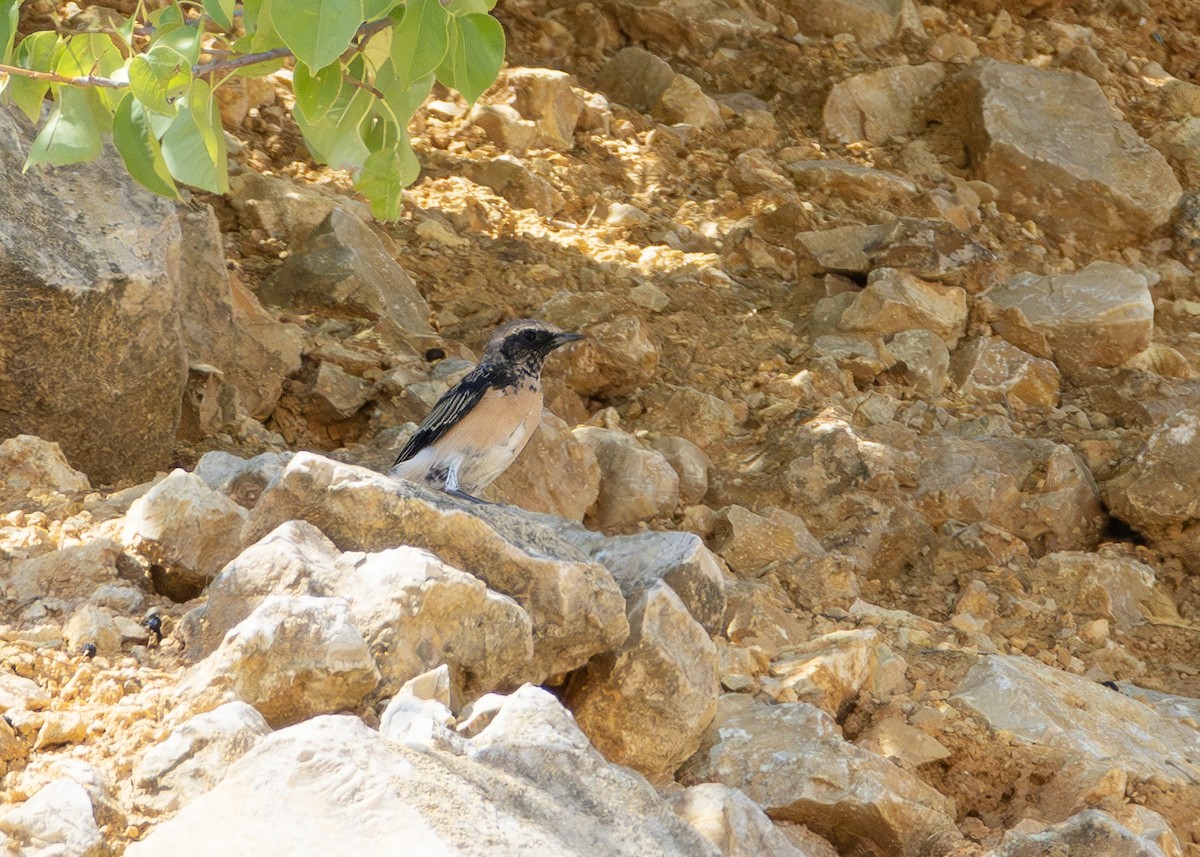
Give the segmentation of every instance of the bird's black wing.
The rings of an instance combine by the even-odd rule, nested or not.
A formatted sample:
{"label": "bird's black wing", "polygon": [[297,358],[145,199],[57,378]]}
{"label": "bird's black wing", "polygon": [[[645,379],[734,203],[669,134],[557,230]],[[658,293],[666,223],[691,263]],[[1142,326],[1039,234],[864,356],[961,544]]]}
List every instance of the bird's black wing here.
{"label": "bird's black wing", "polygon": [[430,413],[400,451],[393,467],[411,458],[444,435],[478,404],[490,386],[490,378],[486,367],[479,365],[465,376],[439,399]]}

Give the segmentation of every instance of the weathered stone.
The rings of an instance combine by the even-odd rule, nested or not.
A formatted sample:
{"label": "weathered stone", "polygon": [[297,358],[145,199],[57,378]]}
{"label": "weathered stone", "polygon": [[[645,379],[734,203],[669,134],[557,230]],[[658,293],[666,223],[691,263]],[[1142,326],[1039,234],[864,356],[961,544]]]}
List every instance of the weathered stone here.
{"label": "weathered stone", "polygon": [[844,741],[834,720],[811,704],[799,703],[768,705],[741,694],[725,694],[719,701],[717,717],[704,735],[699,752],[680,771],[680,780],[688,785],[712,780],[741,790],[775,820],[803,823],[835,845],[840,853],[871,855],[923,855],[932,839],[955,835],[953,803],[912,775],[883,758]]}
{"label": "weathered stone", "polygon": [[340,307],[376,319],[386,319],[403,329],[424,334],[432,333],[428,322],[429,308],[405,271],[394,259],[379,236],[363,221],[339,208],[333,208],[308,239],[302,252],[291,254],[283,265],[262,284],[257,296],[266,303],[299,310]]}
{"label": "weathered stone", "polygon": [[895,334],[886,344],[888,352],[895,361],[891,371],[920,397],[935,401],[941,394],[949,382],[950,354],[942,338],[927,330],[906,330]]}
{"label": "weathered stone", "polygon": [[894,137],[908,136],[923,129],[925,110],[932,94],[943,81],[945,74],[940,62],[913,66],[903,65],[855,75],[835,85],[830,92],[823,109],[823,130],[826,135],[845,144],[865,140],[878,145],[887,143]]}
{"label": "weathered stone", "polygon": [[[534,122],[524,119],[516,109],[508,104],[485,104],[476,102],[467,117],[469,123],[480,128],[495,145],[517,157],[522,157],[537,137],[538,130]],[[434,227],[426,227],[427,232]],[[424,221],[429,224],[437,221]]]}
{"label": "weathered stone", "polygon": [[1030,590],[1033,595],[1042,594],[1052,597],[1062,610],[1070,610],[1076,617],[1109,619],[1117,629],[1126,632],[1145,623],[1146,615],[1142,605],[1153,597],[1156,578],[1154,567],[1133,558],[1104,548],[1098,553],[1067,551],[1048,554],[1037,561],[1037,581]]}
{"label": "weathered stone", "polygon": [[865,226],[847,226],[815,231],[800,232],[795,240],[811,255],[818,265],[827,270],[863,274],[867,273],[872,267],[865,248],[882,238],[887,232],[887,225],[869,225]]}
{"label": "weathered stone", "polygon": [[522,453],[486,492],[489,497],[516,505],[533,512],[555,515],[580,522],[600,494],[601,472],[592,448],[578,440],[564,421],[548,411],[544,411],[541,424]]}
{"label": "weathered stone", "polygon": [[657,116],[667,123],[689,125],[701,129],[708,129],[722,126],[721,112],[717,102],[705,93],[696,81],[684,74],[676,74],[670,84],[662,94],[653,112]]}
{"label": "weathered stone", "polygon": [[0,841],[0,846],[27,846],[19,851],[6,851],[11,854],[63,857],[100,857],[107,852],[103,838],[95,820],[91,799],[83,786],[71,779],[57,779],[41,788],[25,802],[9,810],[0,820],[0,835],[12,841]]}
{"label": "weathered stone", "polygon": [[198,594],[228,560],[235,556],[240,547],[240,532],[248,512],[225,495],[212,490],[199,477],[181,470],[175,470],[130,507],[122,532],[123,544],[145,557],[151,565],[152,577],[157,590],[178,600],[186,600]]}
{"label": "weathered stone", "polygon": [[596,654],[611,649],[628,634],[623,598],[611,575],[524,510],[467,504],[417,485],[306,453],[296,454],[278,480],[266,490],[252,512],[242,536],[248,541],[258,540],[283,523],[296,519],[308,520],[343,550],[377,551],[403,544],[428,549],[446,563],[482,579],[490,588],[513,598],[527,611],[533,623],[535,650],[530,675],[544,677],[576,669]]}
{"label": "weathered stone", "polygon": [[34,680],[9,672],[2,672],[0,676],[0,713],[19,708],[34,710],[44,709],[49,705],[51,700],[48,694]]}
{"label": "weathered stone", "polygon": [[[0,213],[0,439],[28,433],[60,444],[68,459],[98,484],[148,477],[168,464],[179,418],[187,368],[176,305],[179,280],[180,227],[171,203],[135,185],[115,151],[107,148],[96,161],[66,170],[22,169],[33,138],[32,127],[11,108],[0,110],[0,175],[5,188]],[[71,228],[63,228],[63,211],[71,211]]]}
{"label": "weathered stone", "polygon": [[[748,40],[761,39],[777,34],[777,27],[745,8],[731,6],[723,0],[605,0],[604,6],[615,14],[623,32],[636,41],[644,41],[662,54],[676,53],[687,56],[691,51],[709,56],[721,43],[744,44]],[[618,45],[625,40],[615,39]]]}
{"label": "weathered stone", "polygon": [[842,331],[868,333],[886,336],[908,330],[928,330],[940,336],[952,348],[964,333],[967,314],[966,293],[961,289],[927,282],[896,269],[882,268],[871,272],[865,289],[858,293],[842,314],[838,326]]}
{"label": "weathered stone", "polygon": [[859,735],[855,742],[858,746],[882,756],[896,758],[915,768],[927,764],[945,759],[952,755],[949,749],[934,737],[896,718],[889,718],[876,723]]}
{"label": "weathered stone", "polygon": [[539,68],[509,68],[506,73],[506,82],[513,92],[513,105],[522,117],[534,122],[535,134],[531,144],[565,151],[575,148],[574,132],[583,111],[583,100],[573,89],[571,76],[561,71]]}
{"label": "weathered stone", "polygon": [[844,33],[852,34],[864,47],[875,47],[889,40],[897,34],[903,24],[914,16],[914,11],[909,0],[818,0],[812,3],[801,0],[789,0],[782,8],[795,17],[802,33],[807,35],[832,37]]}
{"label": "weathered stone", "polygon": [[628,603],[661,580],[673,589],[693,617],[711,634],[718,633],[726,608],[724,576],[719,562],[695,534],[678,532],[647,531],[631,535],[608,537],[581,527],[561,526],[559,530],[563,537],[605,566],[613,575]]}
{"label": "weathered stone", "polygon": [[591,426],[579,426],[574,431],[575,437],[591,449],[595,456],[601,472],[600,492],[585,521],[591,526],[609,533],[633,530],[645,520],[671,515],[679,504],[679,478],[662,454],[641,444],[637,439],[623,432]]}
{"label": "weathered stone", "polygon": [[90,490],[90,483],[86,475],[71,467],[58,443],[44,440],[32,435],[18,435],[0,442],[0,509],[18,506],[22,501],[54,494],[72,494]]}
{"label": "weathered stone", "polygon": [[954,380],[960,394],[969,400],[982,404],[1007,404],[1017,411],[1033,408],[1049,409],[1059,404],[1060,376],[1057,367],[1049,360],[1031,355],[999,337],[983,336],[968,341],[955,352],[952,364]]}
{"label": "weathered stone", "polygon": [[824,853],[798,847],[776,827],[762,809],[738,790],[718,783],[702,783],[669,796],[676,811],[695,828],[726,857],[837,857],[831,846]]}
{"label": "weathered stone", "polygon": [[627,394],[653,378],[659,362],[660,350],[648,325],[634,315],[623,315],[601,323],[587,326],[583,331],[588,337],[564,355],[565,370],[563,377],[569,386],[581,395],[604,398]]}
{"label": "weathered stone", "polygon": [[1059,752],[1065,764],[1045,788],[1044,802],[1056,793],[1063,793],[1057,802],[1068,810],[1084,802],[1086,793],[1116,770],[1128,781],[1128,789],[1146,790],[1145,805],[1172,820],[1192,822],[1200,804],[1191,773],[1177,764],[1180,754],[1191,755],[1200,750],[1200,732],[1142,703],[1095,682],[1044,665],[1030,657],[994,655],[979,659],[970,669],[949,701],[984,718],[992,730],[1005,730],[1020,739]]}
{"label": "weathered stone", "polygon": [[113,614],[109,609],[91,604],[85,604],[77,608],[63,628],[63,635],[71,652],[80,652],[85,645],[95,646],[97,653],[107,656],[111,656],[120,652],[122,643],[122,636],[114,620]]}
{"label": "weathered stone", "polygon": [[165,740],[150,747],[135,766],[133,773],[133,783],[143,794],[138,800],[157,812],[174,812],[210,789],[223,778],[230,765],[248,751],[271,730],[258,710],[245,702],[234,701],[189,719],[171,732]]}
{"label": "weathered stone", "polygon": [[611,99],[653,116],[670,124],[680,123],[702,128],[707,128],[721,125],[720,110],[715,101],[704,93],[697,82],[685,75],[675,73],[667,62],[639,47],[627,47],[616,53],[600,71],[598,82],[600,89]]}
{"label": "weathered stone", "polygon": [[684,505],[693,505],[700,502],[707,493],[709,481],[708,476],[712,463],[706,454],[697,446],[685,438],[673,436],[663,436],[653,440],[650,445],[662,454],[679,476],[680,492],[680,502]]}
{"label": "weathered stone", "polygon": [[879,633],[869,628],[855,631],[839,631],[819,636],[781,653],[771,664],[770,674],[794,695],[791,701],[810,702],[835,718],[847,707],[855,701],[861,689],[870,682],[877,663],[876,649],[879,642]]}
{"label": "weathered stone", "polygon": [[795,186],[791,179],[784,175],[781,168],[764,150],[755,148],[744,151],[735,158],[728,171],[727,176],[735,189],[740,193],[748,195],[763,192],[769,192],[777,194],[791,194],[795,192]]}
{"label": "weathered stone", "polygon": [[565,206],[566,200],[560,191],[546,179],[536,173],[515,157],[505,154],[490,160],[470,160],[461,163],[460,170],[465,177],[476,183],[487,187],[514,207],[532,209],[545,216],[553,216]]}
{"label": "weathered stone", "polygon": [[251,170],[230,177],[229,203],[239,215],[244,227],[262,229],[269,237],[295,247],[302,246],[335,208],[364,222],[370,219],[370,209],[362,202],[335,192],[326,185],[298,182],[286,177],[266,174]]}
{"label": "weathered stone", "polygon": [[979,292],[993,281],[996,255],[962,228],[944,220],[901,217],[881,227],[878,235],[863,248],[871,268],[896,268],[923,279],[935,280],[949,286],[958,286],[973,294]]}
{"label": "weathered stone", "polygon": [[783,165],[801,190],[818,190],[833,197],[844,198],[867,202],[879,202],[907,200],[916,196],[918,192],[917,186],[909,179],[896,173],[866,167],[847,161],[832,158],[823,160],[794,160]]}
{"label": "weathered stone", "polygon": [[1153,330],[1154,306],[1145,276],[1126,267],[1096,260],[1076,273],[1040,277],[1033,274],[1022,274],[989,290],[982,298],[994,330],[1013,344],[1040,357],[1052,358],[1067,370],[1084,366],[1116,367],[1147,347]]}
{"label": "weathered stone", "polygon": [[180,270],[180,316],[185,345],[190,360],[219,368],[223,378],[237,392],[238,402],[248,415],[261,419],[268,415],[281,395],[283,380],[300,366],[300,354],[304,333],[298,326],[277,321],[266,312],[254,294],[244,287],[231,281],[225,263],[225,254],[217,217],[209,205],[182,215],[181,222],[184,237]]}
{"label": "weathered stone", "polygon": [[1176,404],[1178,411],[1155,428],[1132,462],[1115,477],[1103,484],[1104,499],[1111,512],[1143,534],[1154,547],[1166,554],[1177,557],[1193,572],[1200,571],[1200,446],[1196,443],[1200,430],[1200,405],[1193,401]]}
{"label": "weathered stone", "polygon": [[826,552],[808,531],[802,520],[794,516],[781,516],[778,509],[773,517],[764,517],[737,505],[732,505],[724,510],[711,539],[714,550],[729,563],[731,570],[742,576],[756,576],[774,564],[791,562],[803,557],[821,557]]}
{"label": "weathered stone", "polygon": [[848,371],[860,387],[868,386],[881,374],[895,365],[895,359],[877,339],[859,335],[833,334],[820,336],[813,341],[812,347],[815,354],[830,361],[839,368]]}
{"label": "weathered stone", "polygon": [[1189,188],[1200,187],[1200,117],[1193,117],[1168,124],[1152,136],[1149,141],[1158,150],[1163,153],[1174,169],[1183,186]]}
{"label": "weathered stone", "polygon": [[306,596],[272,596],[265,598],[247,618],[231,629],[215,652],[195,667],[181,684],[181,697],[196,707],[212,708],[225,701],[240,700],[254,706],[275,729],[321,714],[357,708],[380,681],[380,673],[363,638],[350,619],[350,608],[343,599]]}
{"label": "weathered stone", "polygon": [[68,604],[87,600],[98,587],[118,580],[117,562],[122,552],[120,545],[108,539],[98,539],[62,547],[57,550],[12,563],[11,575],[5,582],[9,595],[21,607],[38,599],[54,598]]}
{"label": "weathered stone", "polygon": [[292,453],[263,453],[248,459],[244,459],[223,451],[216,450],[205,453],[196,464],[194,474],[205,482],[209,488],[224,494],[244,508],[252,508],[267,485],[280,474],[291,457]]}
{"label": "weathered stone", "polygon": [[268,736],[232,765],[220,784],[126,850],[128,857],[165,854],[188,857],[253,850],[258,857],[292,855],[300,842],[305,850],[333,854],[409,852],[438,857],[516,857],[533,849],[566,857],[603,854],[615,857],[715,857],[719,853],[671,811],[641,776],[603,761],[551,694],[528,686],[507,698],[488,726],[468,744],[466,756],[431,749],[415,749],[391,742],[353,717],[320,717]]}
{"label": "weathered stone", "polygon": [[988,857],[1042,857],[1046,855],[1062,855],[1066,857],[1169,857],[1170,853],[1183,854],[1176,840],[1176,851],[1168,852],[1152,839],[1139,835],[1104,812],[1088,808],[1063,822],[1037,833],[1007,834],[999,847],[988,853]]}
{"label": "weathered stone", "polygon": [[658,419],[662,424],[671,426],[681,435],[701,448],[726,440],[733,430],[737,422],[733,409],[721,399],[690,387],[679,387],[672,392],[662,409]]}
{"label": "weathered stone", "polygon": [[1164,157],[1141,140],[1128,124],[1113,118],[1111,106],[1097,82],[1081,74],[981,59],[960,74],[946,93],[946,119],[960,127],[975,174],[1000,190],[1000,205],[1018,216],[1031,218],[1048,230],[1063,236],[1072,235],[1087,246],[1110,246],[1144,237],[1167,223],[1182,191]]}

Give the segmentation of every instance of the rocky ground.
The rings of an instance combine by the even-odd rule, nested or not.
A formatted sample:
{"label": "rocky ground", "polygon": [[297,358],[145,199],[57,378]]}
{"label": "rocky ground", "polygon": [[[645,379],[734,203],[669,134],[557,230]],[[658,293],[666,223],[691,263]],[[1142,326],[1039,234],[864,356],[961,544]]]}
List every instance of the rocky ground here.
{"label": "rocky ground", "polygon": [[[969,0],[913,6],[908,0],[511,0],[496,10],[509,35],[509,68],[474,107],[437,90],[413,126],[424,169],[397,224],[373,224],[341,174],[310,162],[290,117],[287,76],[222,89],[234,160],[233,192],[174,208],[131,187],[112,156],[81,170],[20,174],[29,128],[0,111],[0,438],[0,854],[351,854],[400,848],[419,854],[808,855],[1200,855],[1200,48],[1200,8],[1187,0]],[[469,506],[381,475],[409,430],[462,373],[499,321],[540,316],[589,338],[547,364],[548,416],[528,451],[490,492],[501,506]]]}

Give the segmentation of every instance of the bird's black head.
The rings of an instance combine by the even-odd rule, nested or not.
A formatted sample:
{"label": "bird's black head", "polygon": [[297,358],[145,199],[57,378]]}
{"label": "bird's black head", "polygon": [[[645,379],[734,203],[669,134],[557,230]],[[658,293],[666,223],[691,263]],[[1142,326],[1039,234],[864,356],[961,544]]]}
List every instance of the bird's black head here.
{"label": "bird's black head", "polygon": [[585,338],[579,334],[566,332],[546,322],[530,319],[521,319],[502,326],[490,337],[485,350],[484,359],[498,360],[506,363],[539,370],[550,352],[561,346]]}

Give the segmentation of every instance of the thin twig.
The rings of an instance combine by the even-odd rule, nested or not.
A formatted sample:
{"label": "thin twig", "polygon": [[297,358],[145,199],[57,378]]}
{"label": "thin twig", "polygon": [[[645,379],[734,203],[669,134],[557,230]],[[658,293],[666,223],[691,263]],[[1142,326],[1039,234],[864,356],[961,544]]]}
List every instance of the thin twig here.
{"label": "thin twig", "polygon": [[129,83],[93,75],[77,77],[69,77],[50,72],[45,72],[7,65],[0,64],[0,73],[4,73],[57,83],[81,86],[89,86],[116,89],[127,87]]}

